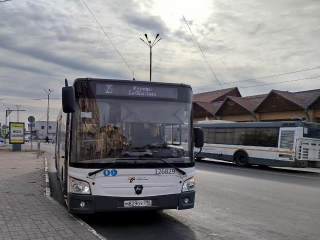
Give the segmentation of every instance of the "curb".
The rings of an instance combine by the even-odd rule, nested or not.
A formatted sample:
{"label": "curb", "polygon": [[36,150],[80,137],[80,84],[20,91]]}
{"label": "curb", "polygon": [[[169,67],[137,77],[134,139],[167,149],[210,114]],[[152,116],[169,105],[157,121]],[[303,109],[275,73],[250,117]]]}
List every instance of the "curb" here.
{"label": "curb", "polygon": [[[55,204],[59,204],[56,200],[51,197],[50,185],[49,178],[48,170],[47,157],[44,156],[45,168],[45,178],[46,184],[45,191],[45,195],[51,202]],[[84,227],[95,236],[101,240],[108,240],[96,232],[93,228],[83,221],[76,216],[68,212],[69,215]]]}

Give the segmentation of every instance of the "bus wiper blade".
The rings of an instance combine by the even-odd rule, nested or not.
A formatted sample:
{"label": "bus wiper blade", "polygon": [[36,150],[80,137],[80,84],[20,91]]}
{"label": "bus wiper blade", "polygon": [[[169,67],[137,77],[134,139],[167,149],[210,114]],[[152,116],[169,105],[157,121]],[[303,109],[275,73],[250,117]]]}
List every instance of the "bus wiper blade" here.
{"label": "bus wiper blade", "polygon": [[155,160],[160,160],[165,163],[167,164],[176,170],[184,175],[186,175],[186,172],[179,168],[175,166],[161,158],[149,158]]}
{"label": "bus wiper blade", "polygon": [[[121,164],[120,162],[116,162],[106,167],[104,167],[95,171],[91,172],[88,173],[88,176],[91,176],[98,173],[111,167],[115,165],[120,163]],[[115,160],[140,160],[140,158],[133,158],[135,159],[129,158],[118,158]]]}

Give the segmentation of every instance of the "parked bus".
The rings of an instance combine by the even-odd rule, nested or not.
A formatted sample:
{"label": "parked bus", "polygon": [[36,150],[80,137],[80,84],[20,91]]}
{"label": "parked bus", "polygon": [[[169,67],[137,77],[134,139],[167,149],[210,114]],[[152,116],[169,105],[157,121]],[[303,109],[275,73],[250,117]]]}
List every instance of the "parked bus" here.
{"label": "parked bus", "polygon": [[[195,163],[193,153],[194,146],[201,147],[203,143],[203,132],[198,129],[193,130],[192,117],[192,89],[189,85],[150,82],[85,78],[75,79],[73,87],[67,85],[62,89],[63,107],[57,118],[56,152],[55,157],[58,176],[69,212],[74,213],[89,213],[111,211],[142,210],[173,209],[188,209],[194,207],[195,195]],[[183,140],[187,145],[187,150],[180,146],[180,140],[174,141],[166,139],[165,129],[170,128],[176,129],[182,127],[187,130]]]}
{"label": "parked bus", "polygon": [[201,153],[197,157],[197,161],[205,158],[209,158],[233,162],[242,167],[253,165],[287,167],[320,167],[320,124],[303,122],[299,121],[295,122],[216,122],[204,121],[194,125],[202,128],[204,133],[204,146]]}

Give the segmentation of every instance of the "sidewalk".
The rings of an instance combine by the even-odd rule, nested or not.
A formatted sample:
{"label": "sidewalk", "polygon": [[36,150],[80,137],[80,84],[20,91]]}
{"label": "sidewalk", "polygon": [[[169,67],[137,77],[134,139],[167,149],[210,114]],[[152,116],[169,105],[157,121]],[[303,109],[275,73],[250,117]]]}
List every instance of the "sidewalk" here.
{"label": "sidewalk", "polygon": [[74,217],[68,213],[64,207],[45,195],[45,191],[46,183],[45,178],[44,161],[43,157],[36,159],[36,153],[26,152],[0,152],[0,240],[19,239],[44,239],[48,240],[69,239],[84,239],[88,240],[93,239],[97,240],[99,237],[93,234]]}

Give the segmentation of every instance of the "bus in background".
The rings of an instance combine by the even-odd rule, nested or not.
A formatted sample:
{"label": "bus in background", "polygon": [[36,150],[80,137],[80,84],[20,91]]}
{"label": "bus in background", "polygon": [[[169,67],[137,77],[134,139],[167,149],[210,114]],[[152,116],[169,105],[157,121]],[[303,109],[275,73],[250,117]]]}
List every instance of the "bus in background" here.
{"label": "bus in background", "polygon": [[[73,86],[67,86],[62,89],[63,108],[60,112],[57,119],[56,149],[55,154],[57,173],[68,208],[69,212],[82,214],[87,213],[111,211],[173,209],[188,209],[194,207],[195,193],[195,163],[193,153],[194,146],[203,147],[203,132],[199,129],[193,129],[192,102],[192,89],[189,85],[150,82],[85,78],[75,79]],[[188,145],[186,152],[180,145],[178,141],[169,141],[166,137],[166,129],[180,129],[185,128],[184,142]]]}
{"label": "bus in background", "polygon": [[320,124],[303,122],[295,121],[297,122],[217,122],[203,121],[194,125],[202,128],[204,133],[204,146],[201,153],[197,156],[197,160],[208,158],[233,162],[242,167],[253,165],[285,167],[320,167]]}

